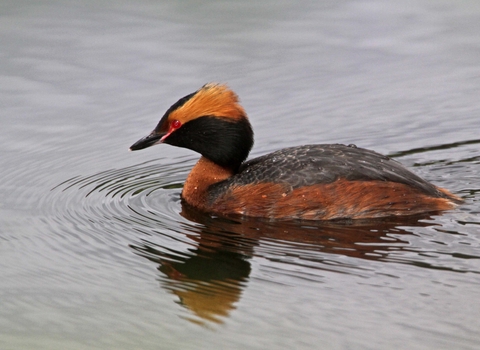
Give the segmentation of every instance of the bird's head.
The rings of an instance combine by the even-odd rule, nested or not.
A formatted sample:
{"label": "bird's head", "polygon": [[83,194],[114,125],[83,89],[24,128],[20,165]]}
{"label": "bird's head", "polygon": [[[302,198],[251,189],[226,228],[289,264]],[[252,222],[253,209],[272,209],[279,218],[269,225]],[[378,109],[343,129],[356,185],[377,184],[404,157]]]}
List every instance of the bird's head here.
{"label": "bird's head", "polygon": [[152,146],[156,144],[163,143],[186,148],[196,151],[217,164],[235,169],[246,159],[253,144],[253,131],[243,108],[239,103],[237,95],[225,85],[210,83],[205,85],[195,92],[180,99],[167,110],[154,130],[147,136],[141,139],[131,146],[130,150],[138,150]]}

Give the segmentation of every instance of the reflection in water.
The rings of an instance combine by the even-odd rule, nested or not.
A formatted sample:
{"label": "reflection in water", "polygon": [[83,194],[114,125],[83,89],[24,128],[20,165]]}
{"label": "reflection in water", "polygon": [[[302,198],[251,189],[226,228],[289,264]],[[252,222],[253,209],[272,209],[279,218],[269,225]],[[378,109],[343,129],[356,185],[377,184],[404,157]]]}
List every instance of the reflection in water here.
{"label": "reflection in water", "polygon": [[[286,246],[278,254],[285,254],[286,250],[297,257],[305,260],[304,251],[311,251],[372,260],[385,260],[390,252],[402,249],[408,242],[400,237],[413,233],[398,226],[428,226],[433,225],[419,220],[428,218],[427,216],[364,222],[323,223],[301,222],[272,222],[249,218],[229,219],[211,217],[183,205],[181,214],[189,220],[201,225],[190,227],[185,234],[195,243],[195,248],[189,249],[188,253],[179,253],[144,241],[142,245],[130,245],[136,253],[158,264],[158,269],[166,279],[162,277],[162,287],[178,296],[180,304],[192,311],[196,317],[189,320],[202,324],[206,321],[221,323],[235,307],[247,285],[251,269],[248,259],[256,254],[255,249],[265,242],[275,242],[277,249],[279,244]],[[318,260],[321,269],[340,272],[339,269],[324,261],[324,255],[319,254],[315,259],[310,254],[308,258]]]}
{"label": "reflection in water", "polygon": [[[168,277],[163,286],[165,288],[179,297],[180,304],[186,307],[202,320],[221,323],[221,317],[226,317],[231,310],[235,308],[234,304],[239,300],[241,293],[250,273],[251,267],[244,254],[225,250],[220,247],[209,247],[200,241],[196,249],[191,250],[188,255],[179,259],[178,255],[166,253],[147,245],[139,247],[131,246],[138,254],[145,257],[154,262],[159,264],[158,270]],[[194,319],[189,319],[194,322],[199,322]]]}

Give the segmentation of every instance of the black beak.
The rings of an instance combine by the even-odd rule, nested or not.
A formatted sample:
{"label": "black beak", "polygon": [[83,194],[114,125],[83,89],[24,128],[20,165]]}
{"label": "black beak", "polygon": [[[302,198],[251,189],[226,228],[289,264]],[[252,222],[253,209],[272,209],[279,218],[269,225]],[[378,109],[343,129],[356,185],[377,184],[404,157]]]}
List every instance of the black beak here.
{"label": "black beak", "polygon": [[161,142],[161,138],[166,134],[164,133],[158,133],[154,131],[151,134],[139,140],[133,144],[130,148],[131,152],[132,151],[143,149],[154,145]]}

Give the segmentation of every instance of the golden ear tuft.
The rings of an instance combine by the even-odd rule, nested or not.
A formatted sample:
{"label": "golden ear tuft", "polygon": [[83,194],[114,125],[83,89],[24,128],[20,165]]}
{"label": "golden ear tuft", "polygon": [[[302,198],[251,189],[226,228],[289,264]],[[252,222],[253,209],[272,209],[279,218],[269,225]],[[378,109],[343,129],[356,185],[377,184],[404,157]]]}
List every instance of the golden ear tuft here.
{"label": "golden ear tuft", "polygon": [[171,113],[168,119],[176,119],[184,123],[202,116],[210,116],[236,120],[247,117],[244,110],[240,105],[237,96],[226,84],[208,83],[198,90],[192,98],[187,101],[184,105]]}

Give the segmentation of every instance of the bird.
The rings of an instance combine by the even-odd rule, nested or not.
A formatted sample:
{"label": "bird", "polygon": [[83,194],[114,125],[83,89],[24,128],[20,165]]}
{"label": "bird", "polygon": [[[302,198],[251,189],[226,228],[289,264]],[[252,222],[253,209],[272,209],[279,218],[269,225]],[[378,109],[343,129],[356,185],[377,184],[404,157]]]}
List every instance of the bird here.
{"label": "bird", "polygon": [[182,202],[193,208],[212,215],[254,217],[276,220],[354,220],[406,216],[452,209],[462,203],[462,199],[445,189],[436,186],[418,176],[390,157],[350,144],[313,144],[286,148],[246,161],[254,142],[253,129],[236,93],[225,84],[209,82],[196,91],[180,99],[167,110],[153,131],[133,144],[129,149],[133,151],[163,143],[192,150],[202,155],[186,178],[181,194]]}

